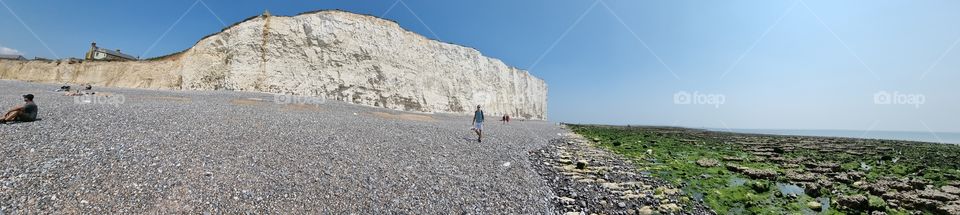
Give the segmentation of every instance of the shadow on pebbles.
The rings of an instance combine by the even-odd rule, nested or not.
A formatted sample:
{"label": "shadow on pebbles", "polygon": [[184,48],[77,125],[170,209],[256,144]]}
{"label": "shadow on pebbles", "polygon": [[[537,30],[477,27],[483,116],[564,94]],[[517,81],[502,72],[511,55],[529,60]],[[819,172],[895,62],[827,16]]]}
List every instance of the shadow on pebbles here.
{"label": "shadow on pebbles", "polygon": [[713,212],[700,203],[692,201],[683,201],[691,199],[684,192],[663,181],[641,173],[630,163],[614,153],[591,146],[585,139],[575,134],[569,133],[560,138],[551,140],[548,146],[530,152],[533,166],[557,196],[553,202],[558,211],[565,214],[713,214]]}

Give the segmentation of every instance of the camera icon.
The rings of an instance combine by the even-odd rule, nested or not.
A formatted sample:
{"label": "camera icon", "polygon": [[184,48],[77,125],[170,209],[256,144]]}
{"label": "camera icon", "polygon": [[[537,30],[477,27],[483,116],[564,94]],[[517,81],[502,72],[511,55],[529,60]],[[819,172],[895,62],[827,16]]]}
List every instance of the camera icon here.
{"label": "camera icon", "polygon": [[680,104],[682,105],[691,104],[692,100],[692,95],[689,93],[685,91],[679,91],[673,95],[673,100],[675,104]]}
{"label": "camera icon", "polygon": [[886,91],[880,91],[878,92],[873,94],[874,103],[883,105],[892,104],[892,95]]}
{"label": "camera icon", "polygon": [[290,95],[282,94],[274,94],[274,103],[283,105],[291,103],[292,99]]}

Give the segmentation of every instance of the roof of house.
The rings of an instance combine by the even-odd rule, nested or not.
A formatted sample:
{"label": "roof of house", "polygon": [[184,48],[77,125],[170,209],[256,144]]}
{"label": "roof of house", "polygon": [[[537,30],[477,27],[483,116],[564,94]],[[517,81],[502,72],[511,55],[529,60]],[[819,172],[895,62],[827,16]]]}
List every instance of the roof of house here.
{"label": "roof of house", "polygon": [[133,59],[134,60],[138,58],[125,54],[118,51],[101,48],[97,47],[97,49],[96,51],[102,52],[107,54],[116,56],[129,59]]}

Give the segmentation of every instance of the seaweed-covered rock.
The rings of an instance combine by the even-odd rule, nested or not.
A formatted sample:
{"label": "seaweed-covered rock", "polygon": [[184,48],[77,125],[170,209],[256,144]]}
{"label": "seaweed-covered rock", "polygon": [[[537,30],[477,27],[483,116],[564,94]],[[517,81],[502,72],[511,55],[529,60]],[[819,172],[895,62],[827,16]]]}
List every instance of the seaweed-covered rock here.
{"label": "seaweed-covered rock", "polygon": [[770,190],[770,184],[762,181],[752,181],[748,183],[747,182],[747,186],[754,190],[754,191],[758,193],[762,193]]}
{"label": "seaweed-covered rock", "polygon": [[883,210],[887,205],[886,200],[885,202],[882,198],[875,196],[872,195],[868,196],[868,206],[873,210]]}

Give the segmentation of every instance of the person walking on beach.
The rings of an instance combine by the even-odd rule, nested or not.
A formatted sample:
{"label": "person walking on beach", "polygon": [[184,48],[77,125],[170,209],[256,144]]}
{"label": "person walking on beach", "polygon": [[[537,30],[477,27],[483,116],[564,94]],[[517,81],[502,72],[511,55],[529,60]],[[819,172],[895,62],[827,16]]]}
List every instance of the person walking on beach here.
{"label": "person walking on beach", "polygon": [[38,107],[33,101],[35,95],[27,94],[23,95],[24,103],[23,105],[15,107],[11,109],[5,113],[2,119],[0,119],[0,124],[12,121],[30,122],[36,120],[38,111]]}
{"label": "person walking on beach", "polygon": [[473,118],[473,129],[476,133],[478,136],[478,142],[482,142],[482,128],[483,128],[482,124],[484,120],[484,117],[483,112],[480,105],[478,105]]}

